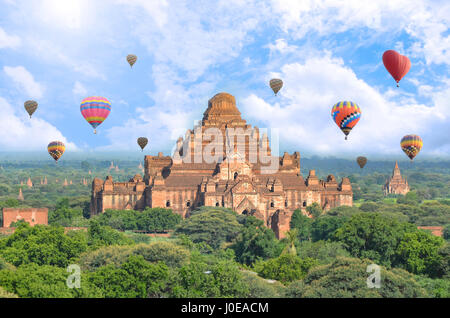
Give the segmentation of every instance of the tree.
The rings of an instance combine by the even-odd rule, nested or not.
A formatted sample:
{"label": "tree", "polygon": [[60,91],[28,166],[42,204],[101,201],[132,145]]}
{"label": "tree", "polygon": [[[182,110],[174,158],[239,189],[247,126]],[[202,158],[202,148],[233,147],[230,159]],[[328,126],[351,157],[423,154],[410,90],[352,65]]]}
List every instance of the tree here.
{"label": "tree", "polygon": [[0,270],[6,269],[11,270],[15,270],[15,266],[14,266],[11,264],[10,264],[4,260],[4,259],[0,257]]}
{"label": "tree", "polygon": [[18,298],[18,296],[12,293],[10,293],[6,291],[1,287],[0,288],[0,299],[3,298]]}
{"label": "tree", "polygon": [[294,228],[298,230],[298,236],[299,241],[308,240],[310,239],[311,235],[311,226],[313,222],[313,220],[302,213],[300,209],[299,209],[294,210],[294,211],[290,221],[290,228],[294,230]]}
{"label": "tree", "polygon": [[438,253],[440,248],[444,243],[444,239],[432,235],[423,231],[415,231],[417,232],[405,233],[396,250],[396,257],[395,264],[415,274],[425,274],[432,277],[437,276],[438,265],[441,260],[441,258]]}
{"label": "tree", "polygon": [[416,276],[416,279],[420,286],[425,289],[430,296],[436,298],[450,298],[450,280],[446,279],[434,279],[424,276]]}
{"label": "tree", "polygon": [[450,243],[446,242],[448,243],[445,244],[439,249],[438,254],[440,258],[440,262],[437,266],[437,276],[446,279],[450,279]]}
{"label": "tree", "polygon": [[350,256],[349,252],[344,248],[343,244],[339,242],[323,241],[312,242],[310,241],[303,241],[297,248],[298,256],[302,258],[312,258],[317,260],[319,264],[329,264],[333,261],[339,256],[346,257]]}
{"label": "tree", "polygon": [[69,288],[66,284],[67,279],[70,274],[63,268],[47,265],[38,265],[33,263],[20,266],[15,270],[0,270],[0,285],[9,292],[24,298],[53,298],[92,297],[102,297],[103,295],[100,289],[93,286],[87,281],[82,272],[80,288]]}
{"label": "tree", "polygon": [[93,285],[102,290],[105,297],[110,298],[137,298],[160,297],[164,296],[169,276],[169,270],[167,266],[160,262],[153,264],[146,262],[142,256],[131,255],[119,268],[112,264],[99,268],[96,272],[87,273],[87,280]]}
{"label": "tree", "polygon": [[134,241],[124,235],[124,234],[117,231],[108,226],[101,226],[99,222],[95,220],[91,220],[90,225],[88,231],[88,243],[91,248],[95,249],[101,246],[116,245],[129,245],[134,244]]}
{"label": "tree", "polygon": [[214,256],[206,257],[196,254],[191,257],[191,262],[181,267],[171,284],[172,287],[170,296],[178,298],[197,298],[201,297],[216,298],[220,297],[231,298],[239,298],[246,297],[249,293],[248,287],[243,280],[243,276],[239,269],[238,264],[228,259],[219,258]]}
{"label": "tree", "polygon": [[133,247],[133,255],[141,255],[147,261],[152,262],[156,262],[160,261],[170,267],[180,267],[189,261],[190,253],[187,249],[183,247],[172,242],[159,241],[148,244],[140,244]]}
{"label": "tree", "polygon": [[231,242],[238,234],[242,226],[237,221],[236,213],[217,210],[212,208],[212,209],[194,215],[182,221],[175,231],[176,234],[185,234],[189,236],[192,241],[196,243],[203,242],[209,245],[214,249],[219,248],[222,243]]}
{"label": "tree", "polygon": [[0,183],[0,196],[4,196],[7,195],[12,192],[12,190],[10,186],[6,184],[2,183]]}
{"label": "tree", "polygon": [[83,252],[87,249],[87,241],[80,236],[72,237],[64,234],[64,229],[60,227],[40,225],[36,225],[32,227],[26,223],[22,223],[15,231],[12,235],[0,240],[0,255],[8,262],[16,266],[24,264],[35,263],[39,265],[52,265],[61,267],[65,267]]}
{"label": "tree", "polygon": [[248,216],[245,220],[242,228],[235,242],[231,247],[235,252],[236,260],[242,263],[249,265],[253,264],[258,259],[266,259],[278,256],[280,252],[281,245],[275,236],[274,232],[270,229],[264,226],[264,222],[252,216]]}
{"label": "tree", "polygon": [[362,204],[361,205],[359,208],[361,211],[368,212],[376,212],[378,209],[379,205],[377,203],[371,202],[366,202]]}
{"label": "tree", "polygon": [[189,261],[190,252],[184,247],[171,242],[159,241],[148,244],[126,245],[120,246],[116,245],[100,247],[101,248],[95,250],[86,252],[81,255],[78,262],[83,270],[93,271],[103,266],[111,264],[119,266],[126,262],[129,256],[132,255],[142,256],[147,262],[162,262],[169,267],[180,267],[184,264]]}
{"label": "tree", "polygon": [[102,267],[112,264],[118,267],[127,261],[128,257],[132,254],[134,246],[128,245],[113,245],[109,246],[103,246],[91,251],[88,251],[80,255],[78,263],[83,271],[94,271]]}
{"label": "tree", "polygon": [[403,237],[404,233],[418,231],[415,227],[408,223],[402,223],[382,216],[378,213],[367,212],[354,215],[341,227],[336,231],[333,240],[342,242],[352,256],[360,258],[368,258],[380,265],[390,266],[394,260],[397,246]]}
{"label": "tree", "polygon": [[311,229],[311,235],[312,241],[327,240],[331,239],[334,235],[337,230],[338,229],[343,226],[344,223],[350,219],[349,217],[345,216],[336,216],[324,215],[317,218],[312,222]]}
{"label": "tree", "polygon": [[174,229],[181,221],[182,217],[178,214],[174,213],[171,209],[157,208],[147,208],[143,211],[127,210],[107,210],[103,213],[93,218],[95,218],[102,225],[106,225],[119,230],[137,230],[149,232],[161,232]]}
{"label": "tree", "polygon": [[332,209],[327,212],[327,215],[332,216],[345,217],[349,217],[355,214],[361,213],[361,212],[357,207],[353,206],[352,207],[343,205]]}
{"label": "tree", "polygon": [[150,232],[161,232],[174,229],[177,225],[181,222],[182,218],[179,214],[173,213],[171,209],[155,208],[147,208],[140,214],[137,222],[138,228]]}
{"label": "tree", "polygon": [[367,268],[371,261],[344,257],[339,257],[330,264],[312,268],[303,280],[297,281],[288,286],[286,294],[288,297],[299,298],[377,298],[381,297],[386,298],[404,298],[427,297],[427,293],[416,281],[413,275],[401,269],[396,268],[390,271],[382,268],[380,272],[381,284],[381,288],[368,288],[367,283],[367,279],[371,273],[367,273]]}
{"label": "tree", "polygon": [[83,217],[83,213],[82,209],[76,209],[68,208],[70,207],[63,205],[65,206],[59,206],[54,210],[50,211],[49,216],[49,221],[48,219],[49,224],[54,225],[66,226],[65,227],[73,226],[73,222],[75,218],[82,219]]}
{"label": "tree", "polygon": [[278,298],[283,297],[286,287],[282,284],[278,282],[265,279],[257,275],[257,273],[245,270],[242,273],[242,279],[244,283],[248,286],[249,293],[245,297],[254,298]]}
{"label": "tree", "polygon": [[81,169],[85,171],[88,171],[92,169],[92,166],[88,163],[90,162],[84,161],[82,161],[81,164]]}
{"label": "tree", "polygon": [[261,276],[268,279],[272,279],[277,280],[285,284],[297,280],[302,279],[307,273],[309,269],[317,265],[317,261],[311,258],[307,258],[303,259],[297,256],[290,254],[283,254],[278,257],[264,261],[257,262],[254,267],[256,272]]}
{"label": "tree", "polygon": [[310,205],[306,207],[306,211],[307,211],[309,215],[313,216],[315,218],[319,217],[323,212],[322,208],[320,206],[317,202],[315,202]]}
{"label": "tree", "polygon": [[295,228],[287,232],[286,233],[287,244],[284,249],[282,253],[282,254],[285,253],[292,255],[297,255],[295,244],[297,240],[298,232],[299,231]]}
{"label": "tree", "polygon": [[20,202],[16,199],[10,198],[4,201],[0,202],[0,208],[9,207],[16,207],[20,206]]}
{"label": "tree", "polygon": [[418,196],[416,191],[409,191],[405,196],[401,196],[397,199],[397,203],[401,204],[414,205],[418,205],[421,201]]}

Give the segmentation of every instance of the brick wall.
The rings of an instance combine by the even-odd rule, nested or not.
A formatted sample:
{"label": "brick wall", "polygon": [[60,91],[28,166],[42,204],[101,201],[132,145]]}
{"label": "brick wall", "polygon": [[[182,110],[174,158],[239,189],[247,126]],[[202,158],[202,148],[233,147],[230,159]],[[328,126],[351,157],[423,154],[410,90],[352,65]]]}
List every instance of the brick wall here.
{"label": "brick wall", "polygon": [[428,230],[432,232],[430,233],[433,235],[442,237],[443,235],[443,227],[441,226],[419,226],[418,229]]}
{"label": "brick wall", "polygon": [[24,220],[31,225],[40,224],[48,225],[48,208],[3,208],[3,227],[10,227],[11,223],[16,222],[20,220]]}

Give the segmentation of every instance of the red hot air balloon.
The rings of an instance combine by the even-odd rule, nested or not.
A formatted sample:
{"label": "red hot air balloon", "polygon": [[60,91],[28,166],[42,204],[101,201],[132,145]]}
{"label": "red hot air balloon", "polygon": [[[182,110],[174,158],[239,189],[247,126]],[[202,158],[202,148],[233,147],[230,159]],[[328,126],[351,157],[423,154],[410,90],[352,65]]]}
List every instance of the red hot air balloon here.
{"label": "red hot air balloon", "polygon": [[93,97],[88,97],[82,100],[80,107],[81,114],[86,120],[94,129],[94,133],[96,133],[96,128],[107,118],[111,111],[111,104],[109,100],[104,97],[96,96],[91,96]]}
{"label": "red hot air balloon", "polygon": [[407,74],[411,67],[411,63],[408,57],[404,56],[393,50],[389,50],[384,53],[382,58],[385,66],[388,71],[397,82],[397,88],[399,86],[398,82]]}

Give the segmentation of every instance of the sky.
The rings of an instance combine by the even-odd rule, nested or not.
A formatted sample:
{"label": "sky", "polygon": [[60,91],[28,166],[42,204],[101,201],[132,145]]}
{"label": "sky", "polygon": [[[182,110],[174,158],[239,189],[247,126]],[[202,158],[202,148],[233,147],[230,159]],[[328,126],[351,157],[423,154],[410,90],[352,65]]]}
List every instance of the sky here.
{"label": "sky", "polygon": [[[243,118],[251,125],[276,130],[279,135],[279,152],[299,151],[302,156],[325,156],[348,157],[362,155],[380,158],[406,158],[398,143],[405,134],[419,134],[425,144],[417,158],[450,158],[450,1],[402,0],[380,1],[366,0],[270,0],[179,1],[159,0],[0,0],[0,151],[45,151],[49,141],[60,140],[66,144],[67,152],[140,151],[135,139],[141,136],[149,137],[146,154],[170,153],[177,139],[201,119],[211,97],[220,92],[228,92],[235,97]],[[96,134],[80,114],[80,101],[87,96],[105,96],[112,102],[112,113],[98,128]],[[346,140],[331,118],[331,107],[340,100],[350,100],[361,106],[362,118]],[[382,63],[382,53],[391,48],[411,59],[411,68],[398,87]],[[37,100],[39,108],[30,120],[22,104],[29,99]],[[275,97],[267,82],[274,77],[282,78],[285,85]],[[132,69],[126,60],[128,53],[139,57]]]}

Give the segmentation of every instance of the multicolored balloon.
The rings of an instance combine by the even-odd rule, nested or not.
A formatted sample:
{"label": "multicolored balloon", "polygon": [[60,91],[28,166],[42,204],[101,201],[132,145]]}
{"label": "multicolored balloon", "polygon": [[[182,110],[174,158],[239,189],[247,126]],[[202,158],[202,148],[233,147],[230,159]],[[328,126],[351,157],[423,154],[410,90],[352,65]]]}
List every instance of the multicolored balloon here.
{"label": "multicolored balloon", "polygon": [[57,162],[63,154],[65,151],[65,146],[63,142],[57,141],[53,141],[48,144],[48,152],[53,159]]}
{"label": "multicolored balloon", "polygon": [[129,54],[127,57],[127,60],[130,65],[130,67],[134,67],[133,66],[137,60],[137,56],[133,54]]}
{"label": "multicolored balloon", "polygon": [[24,103],[24,106],[30,117],[31,119],[32,114],[35,112],[38,107],[38,103],[36,101],[32,100],[29,100]]}
{"label": "multicolored balloon", "polygon": [[361,156],[357,157],[357,160],[356,160],[361,169],[365,166],[367,162],[367,158],[363,156]]}
{"label": "multicolored balloon", "polygon": [[137,140],[138,145],[141,147],[142,151],[143,151],[143,150],[147,144],[148,143],[148,139],[145,137],[139,137]]}
{"label": "multicolored balloon", "polygon": [[352,129],[358,122],[361,116],[361,110],[359,106],[355,103],[350,101],[340,101],[333,106],[331,113],[332,118],[345,135],[345,141],[348,135]]}
{"label": "multicolored balloon", "polygon": [[423,145],[423,142],[420,136],[416,135],[407,135],[402,138],[402,139],[400,144],[402,149],[408,157],[409,157],[412,161],[415,157],[420,151]]}
{"label": "multicolored balloon", "polygon": [[271,79],[269,83],[270,85],[270,86],[275,94],[276,95],[282,87],[283,85],[283,81],[280,79]]}
{"label": "multicolored balloon", "polygon": [[383,53],[382,59],[385,67],[392,76],[397,82],[397,87],[399,87],[399,81],[407,74],[411,67],[411,63],[408,57],[404,56],[393,50],[389,50]]}
{"label": "multicolored balloon", "polygon": [[104,97],[96,96],[91,96],[93,97],[88,97],[82,100],[80,107],[81,113],[86,120],[94,129],[94,133],[96,133],[96,127],[98,126],[107,118],[111,111],[111,104],[109,100]]}

